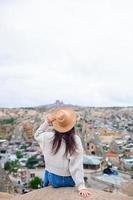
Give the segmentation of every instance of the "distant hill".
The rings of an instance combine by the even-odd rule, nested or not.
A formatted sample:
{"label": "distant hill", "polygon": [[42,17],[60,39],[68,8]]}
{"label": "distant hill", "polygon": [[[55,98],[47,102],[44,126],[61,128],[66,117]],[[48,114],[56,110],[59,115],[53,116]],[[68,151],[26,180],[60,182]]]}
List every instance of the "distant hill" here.
{"label": "distant hill", "polygon": [[81,107],[81,106],[70,104],[65,104],[63,101],[57,100],[55,102],[51,104],[41,105],[40,105],[34,108],[45,109],[49,109],[63,107],[68,107],[77,108]]}

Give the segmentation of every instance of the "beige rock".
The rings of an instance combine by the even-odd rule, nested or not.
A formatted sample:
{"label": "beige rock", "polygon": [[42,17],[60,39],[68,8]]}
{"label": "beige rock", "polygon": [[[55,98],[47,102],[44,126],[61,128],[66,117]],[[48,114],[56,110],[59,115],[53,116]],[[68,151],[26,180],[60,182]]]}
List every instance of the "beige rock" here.
{"label": "beige rock", "polygon": [[10,179],[8,175],[3,168],[2,169],[0,165],[0,192],[6,192],[13,193],[14,192],[14,188]]}
{"label": "beige rock", "polygon": [[5,113],[2,111],[0,111],[0,120],[6,119],[7,117],[6,113]]}
{"label": "beige rock", "polygon": [[31,123],[28,121],[23,123],[23,128],[24,132],[26,135],[26,137],[31,138],[33,134],[33,128],[32,123]]}
{"label": "beige rock", "polygon": [[133,182],[128,182],[130,183],[123,184],[121,190],[122,188],[122,192],[128,195],[133,197]]}
{"label": "beige rock", "polygon": [[14,197],[14,195],[8,193],[0,192],[0,200],[12,200],[10,199]]}
{"label": "beige rock", "polygon": [[114,194],[98,190],[90,189],[91,195],[89,197],[85,198],[80,197],[78,193],[75,189],[76,188],[62,188],[54,189],[56,188],[46,187],[48,188],[39,189],[17,197],[12,198],[11,200],[46,200],[79,200],[83,199],[94,200],[100,199],[98,200],[132,200],[132,198],[125,195],[119,194]]}

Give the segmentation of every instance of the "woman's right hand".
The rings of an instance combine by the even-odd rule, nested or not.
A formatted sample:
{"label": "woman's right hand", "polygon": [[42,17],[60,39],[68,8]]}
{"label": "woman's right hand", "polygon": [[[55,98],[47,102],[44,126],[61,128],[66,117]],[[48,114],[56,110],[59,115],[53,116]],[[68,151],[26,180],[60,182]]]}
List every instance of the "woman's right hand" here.
{"label": "woman's right hand", "polygon": [[55,115],[49,115],[47,118],[48,123],[50,124],[56,119]]}

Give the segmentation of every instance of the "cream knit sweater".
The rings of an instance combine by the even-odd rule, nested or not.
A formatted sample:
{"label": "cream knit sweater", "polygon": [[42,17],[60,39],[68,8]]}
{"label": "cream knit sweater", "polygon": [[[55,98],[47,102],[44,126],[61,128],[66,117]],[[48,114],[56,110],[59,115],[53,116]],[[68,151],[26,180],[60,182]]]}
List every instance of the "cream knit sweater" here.
{"label": "cream knit sweater", "polygon": [[50,131],[48,131],[49,123],[48,125],[47,119],[37,130],[34,135],[35,140],[38,142],[44,155],[45,165],[45,169],[54,174],[62,176],[72,176],[73,179],[78,189],[78,190],[85,189],[84,179],[83,164],[83,149],[80,137],[77,135],[75,135],[75,139],[78,147],[76,151],[73,155],[64,156],[65,150],[65,143],[63,140],[62,142],[59,150],[54,156],[51,151],[51,146],[52,148],[51,142],[54,136],[54,132]]}

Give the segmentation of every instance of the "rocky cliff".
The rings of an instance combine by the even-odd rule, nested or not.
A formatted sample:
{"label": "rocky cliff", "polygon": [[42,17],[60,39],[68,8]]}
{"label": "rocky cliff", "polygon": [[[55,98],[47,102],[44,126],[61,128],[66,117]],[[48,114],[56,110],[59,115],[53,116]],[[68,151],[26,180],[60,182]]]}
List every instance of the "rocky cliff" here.
{"label": "rocky cliff", "polygon": [[25,139],[29,138],[33,138],[32,137],[34,131],[40,124],[44,119],[46,114],[45,112],[37,111],[39,110],[25,109],[0,109],[0,138],[5,139],[3,138],[7,139],[11,138],[14,134],[14,137],[17,141],[17,139],[21,139],[21,137],[24,137]]}
{"label": "rocky cliff", "polygon": [[79,196],[77,191],[75,191],[75,188],[60,188],[56,189],[49,187],[41,189],[40,189],[26,194],[14,197],[10,200],[33,200],[31,199],[38,200],[79,200],[83,199],[94,200],[100,199],[98,200],[132,200],[132,197],[129,197],[125,195],[119,194],[118,193],[114,194],[106,192],[105,192],[98,190],[90,189],[91,195],[89,197],[85,198],[83,198]]}

